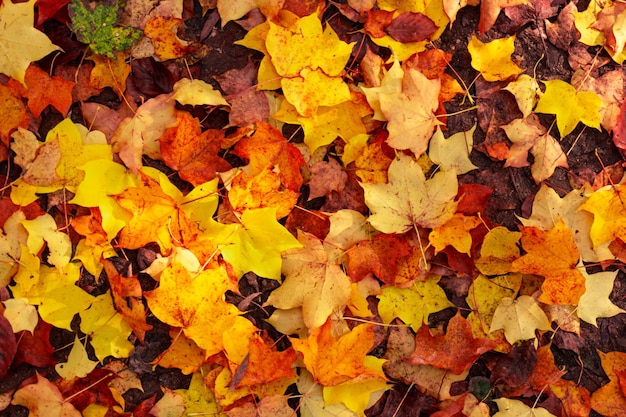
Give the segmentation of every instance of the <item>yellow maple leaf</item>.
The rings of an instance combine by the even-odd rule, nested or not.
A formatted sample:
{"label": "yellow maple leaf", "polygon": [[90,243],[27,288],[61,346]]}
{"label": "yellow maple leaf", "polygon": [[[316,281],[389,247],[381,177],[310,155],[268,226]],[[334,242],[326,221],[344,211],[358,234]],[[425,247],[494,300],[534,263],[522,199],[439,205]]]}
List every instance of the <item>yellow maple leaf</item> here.
{"label": "yellow maple leaf", "polygon": [[472,238],[469,232],[481,224],[481,220],[477,217],[471,216],[465,216],[459,213],[455,213],[453,217],[444,224],[432,230],[429,235],[429,241],[434,246],[436,253],[442,251],[449,245],[456,249],[460,253],[470,254],[472,242]]}
{"label": "yellow maple leaf", "polygon": [[493,316],[501,301],[505,297],[514,298],[517,294],[522,282],[522,274],[511,274],[509,275],[495,277],[491,279],[481,275],[475,278],[470,287],[466,299],[468,306],[473,310],[467,318],[472,328],[474,337],[482,337],[489,334],[489,327],[492,321]]}
{"label": "yellow maple leaf", "polygon": [[532,406],[532,408],[521,401],[507,398],[501,398],[494,400],[498,406],[499,411],[493,417],[557,417],[554,415],[544,408]]}
{"label": "yellow maple leaf", "polygon": [[283,258],[282,271],[286,278],[282,285],[271,293],[266,304],[282,309],[290,309],[302,306],[304,322],[309,329],[320,327],[335,310],[343,310],[348,303],[351,293],[351,282],[339,265],[330,260],[320,241],[315,238],[301,233],[298,240],[303,244],[302,248],[293,249],[284,253]]}
{"label": "yellow maple leaf", "polygon": [[301,115],[309,117],[316,113],[318,106],[334,106],[350,99],[350,90],[340,77],[352,51],[352,45],[340,40],[329,24],[324,30],[318,16],[315,13],[295,20],[290,27],[283,27],[270,21],[265,44],[272,63],[278,75],[282,77],[281,83],[286,99],[293,104]]}
{"label": "yellow maple leaf", "polygon": [[89,358],[85,348],[77,336],[75,338],[73,345],[66,362],[61,362],[56,364],[55,367],[56,372],[65,380],[71,380],[75,378],[83,378],[93,371],[98,363],[97,361],[91,361]]}
{"label": "yellow maple leaf", "polygon": [[221,92],[219,90],[215,90],[211,85],[202,80],[195,79],[191,80],[187,78],[182,78],[174,84],[172,98],[184,105],[214,105],[212,106],[223,105],[228,106],[229,104],[222,96]]}
{"label": "yellow maple leaf", "polygon": [[515,260],[520,257],[520,251],[517,245],[521,236],[520,232],[509,231],[506,227],[499,226],[490,230],[484,237],[480,252],[480,257],[476,260],[475,264],[478,270],[486,275],[498,275],[507,273],[512,270],[511,263]]}
{"label": "yellow maple leaf", "polygon": [[453,216],[457,204],[454,200],[458,190],[457,177],[454,171],[439,172],[430,179],[426,180],[421,168],[413,158],[407,155],[401,154],[391,163],[388,172],[389,183],[385,184],[361,184],[364,190],[366,203],[372,213],[369,220],[373,227],[384,233],[404,233],[416,226],[427,227],[431,228],[443,225]]}
{"label": "yellow maple leaf", "polygon": [[583,210],[593,214],[593,222],[591,226],[590,236],[595,250],[601,245],[612,241],[617,238],[626,241],[626,209],[624,203],[626,200],[626,186],[620,184],[614,186],[610,185],[598,190],[590,195],[586,201],[580,205],[579,210]]}
{"label": "yellow maple leaf", "polygon": [[453,305],[447,298],[444,291],[438,284],[440,277],[433,275],[423,282],[415,282],[408,288],[400,288],[393,286],[384,287],[380,296],[378,296],[379,300],[378,310],[381,317],[385,323],[390,323],[395,317],[399,318],[416,332],[421,327],[423,323],[427,323],[430,314],[440,311]]}
{"label": "yellow maple leaf", "polygon": [[558,129],[562,137],[568,135],[576,126],[580,122],[590,127],[600,129],[601,116],[599,111],[603,104],[599,95],[593,92],[587,91],[577,91],[573,86],[566,82],[561,80],[542,81],[546,86],[546,90],[541,97],[534,112],[541,113],[555,114]]}
{"label": "yellow maple leaf", "polygon": [[479,71],[485,80],[490,82],[504,80],[524,71],[510,59],[515,49],[514,44],[515,36],[495,40],[485,43],[481,42],[476,36],[472,35],[468,45],[468,49],[472,58],[471,62],[471,66],[478,71]]}
{"label": "yellow maple leaf", "polygon": [[12,77],[26,87],[24,80],[26,70],[31,62],[38,61],[50,53],[61,48],[52,43],[46,35],[33,27],[35,0],[30,0],[24,3],[15,3],[11,1],[5,1],[0,4],[0,26],[2,30],[0,37],[0,72]]}
{"label": "yellow maple leaf", "polygon": [[24,406],[29,410],[29,416],[34,417],[81,417],[82,414],[69,402],[66,401],[56,385],[46,379],[37,373],[36,376],[37,382],[26,385],[17,390],[13,395],[12,404]]}
{"label": "yellow maple leaf", "polygon": [[206,357],[214,355],[224,349],[224,338],[229,337],[229,331],[236,326],[244,326],[247,320],[241,316],[236,306],[228,303],[224,300],[224,293],[235,288],[224,268],[207,269],[194,277],[176,260],[161,273],[159,287],[152,291],[143,293],[150,309],[157,318],[171,326],[182,328],[185,335],[205,351]]}
{"label": "yellow maple leaf", "polygon": [[431,139],[429,145],[429,158],[435,163],[441,166],[442,169],[446,171],[452,170],[456,171],[458,175],[464,174],[478,168],[469,160],[469,155],[473,148],[473,135],[476,128],[476,124],[466,132],[459,132],[445,139],[443,133],[439,127],[438,127]]}

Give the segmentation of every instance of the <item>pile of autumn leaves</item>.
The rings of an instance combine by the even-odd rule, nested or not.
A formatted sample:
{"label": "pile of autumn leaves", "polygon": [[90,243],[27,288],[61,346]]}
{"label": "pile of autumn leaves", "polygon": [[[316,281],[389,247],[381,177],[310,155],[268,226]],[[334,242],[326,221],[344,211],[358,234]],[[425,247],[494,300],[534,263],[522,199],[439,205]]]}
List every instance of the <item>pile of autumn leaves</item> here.
{"label": "pile of autumn leaves", "polygon": [[[449,385],[465,379],[476,358],[488,351],[508,352],[516,342],[536,338],[536,331],[550,331],[552,321],[563,331],[579,332],[580,319],[589,323],[624,312],[608,300],[617,272],[586,273],[582,263],[610,261],[623,252],[626,192],[621,185],[575,190],[562,197],[543,185],[535,198],[532,214],[519,232],[496,226],[480,216],[489,192],[478,198],[469,195],[481,187],[458,187],[457,177],[476,168],[469,159],[473,129],[445,138],[439,127],[442,103],[465,91],[445,70],[449,56],[436,49],[425,50],[427,41],[400,42],[370,25],[374,41],[392,49],[396,59],[390,67],[370,51],[360,64],[367,83],[359,87],[345,82],[344,71],[353,50],[314,14],[266,21],[252,28],[240,43],[265,54],[258,73],[259,89],[283,92],[266,94],[276,113],[227,135],[222,130],[202,130],[199,120],[175,106],[234,106],[204,81],[182,79],[171,92],[146,101],[107,135],[66,119],[51,130],[43,143],[21,126],[12,133],[11,149],[23,174],[11,184],[11,202],[17,207],[4,223],[0,241],[0,287],[8,286],[13,297],[5,302],[4,314],[15,331],[32,331],[39,319],[69,332],[76,314],[86,339],[77,337],[66,362],[55,366],[64,381],[88,378],[101,361],[127,358],[135,348],[128,337],[142,341],[151,327],[145,320],[148,311],[171,328],[172,344],[154,363],[179,369],[193,376],[189,390],[167,391],[150,413],[157,416],[201,413],[293,415],[284,392],[294,382],[302,396],[298,407],[303,416],[360,415],[399,379],[440,400],[443,417],[459,407],[470,416],[489,416],[488,407],[470,393],[452,397]],[[614,101],[593,91],[580,91],[565,81],[545,81],[545,92],[511,60],[515,37],[484,43],[473,36],[469,43],[472,65],[486,81],[512,80],[506,87],[515,97],[524,117],[502,127],[513,144],[506,157],[508,166],[527,166],[528,151],[533,155],[532,176],[539,183],[568,162],[557,140],[540,124],[535,112],[555,114],[559,135],[568,135],[580,121],[591,127],[612,129]],[[549,392],[561,400],[566,413],[589,412],[589,405],[606,416],[626,406],[614,368],[625,360],[620,353],[601,356],[611,382],[592,394],[562,376],[544,346],[529,388],[529,393]],[[282,282],[264,303],[277,309],[267,321],[289,338],[291,347],[282,351],[224,298],[226,291],[238,292],[237,281],[247,272]],[[438,284],[440,277],[429,272],[431,258],[438,253],[469,258],[475,276],[467,293],[468,316],[454,315],[445,331],[428,328],[429,315],[454,306]],[[312,198],[344,191],[348,177],[336,159],[324,160],[327,148],[339,136],[343,141],[341,163],[354,166],[370,216],[348,208],[325,213],[306,211],[297,205],[303,184],[308,185]],[[12,394],[12,403],[26,406],[33,415],[80,416],[57,386],[41,377]],[[155,241],[161,253],[145,271],[159,283],[154,290],[143,292],[136,276],[122,277],[108,259],[128,249],[142,249]],[[83,269],[98,278],[105,272],[111,289],[95,297],[76,285]],[[162,172],[141,165],[143,155],[162,161],[192,186],[184,194]],[[77,217],[53,218],[37,205],[40,195],[76,207]],[[109,384],[117,405],[83,404],[79,409],[86,417],[124,408],[120,395],[134,383],[125,388]],[[274,126],[278,122],[302,125],[305,145],[292,145]],[[367,354],[378,343],[382,325],[392,325],[385,360]],[[501,416],[530,409],[517,400],[497,399]],[[217,154],[226,148],[247,163],[234,169]],[[429,15],[442,32],[449,21],[443,5]],[[181,58],[188,50],[170,47],[160,59]],[[90,360],[84,344],[89,343],[98,361]],[[85,105],[85,119],[100,111]],[[439,166],[428,179],[424,173],[434,164]],[[28,72],[17,80],[28,85]],[[158,53],[162,37],[153,38]],[[10,7],[5,0],[0,16]],[[40,408],[42,398],[51,409]]]}

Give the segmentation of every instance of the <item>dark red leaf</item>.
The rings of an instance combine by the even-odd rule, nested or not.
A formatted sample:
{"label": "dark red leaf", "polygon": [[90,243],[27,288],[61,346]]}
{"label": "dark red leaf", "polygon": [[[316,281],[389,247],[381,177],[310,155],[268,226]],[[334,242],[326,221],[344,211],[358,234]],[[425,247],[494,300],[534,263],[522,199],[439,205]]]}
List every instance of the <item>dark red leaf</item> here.
{"label": "dark red leaf", "polygon": [[385,32],[397,41],[403,43],[424,41],[437,31],[438,27],[430,18],[420,13],[407,12],[401,14],[389,24],[385,30]]}
{"label": "dark red leaf", "polygon": [[15,356],[17,348],[16,340],[10,323],[4,316],[0,314],[0,379],[2,379],[6,374]]}
{"label": "dark red leaf", "polygon": [[34,330],[33,334],[27,331],[21,333],[19,343],[19,350],[15,357],[16,364],[25,363],[41,368],[53,366],[56,362],[54,355],[54,349],[50,342],[50,333],[52,329],[52,325],[40,320]]}

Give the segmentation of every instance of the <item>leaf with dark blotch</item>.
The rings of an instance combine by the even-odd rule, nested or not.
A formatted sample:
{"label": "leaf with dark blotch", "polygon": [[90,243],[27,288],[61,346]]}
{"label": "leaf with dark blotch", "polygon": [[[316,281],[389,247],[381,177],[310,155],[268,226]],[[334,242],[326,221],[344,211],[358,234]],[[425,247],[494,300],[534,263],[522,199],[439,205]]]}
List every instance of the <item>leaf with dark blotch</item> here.
{"label": "leaf with dark blotch", "polygon": [[437,31],[438,27],[430,18],[423,14],[419,13],[408,12],[401,14],[389,24],[385,30],[385,32],[397,41],[403,43],[424,41]]}

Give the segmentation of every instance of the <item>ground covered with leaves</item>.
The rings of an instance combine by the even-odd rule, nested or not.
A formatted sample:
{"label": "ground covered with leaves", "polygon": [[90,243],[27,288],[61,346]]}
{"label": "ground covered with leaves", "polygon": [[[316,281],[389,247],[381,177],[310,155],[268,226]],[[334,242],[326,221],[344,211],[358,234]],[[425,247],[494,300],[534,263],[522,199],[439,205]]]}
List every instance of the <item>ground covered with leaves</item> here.
{"label": "ground covered with leaves", "polygon": [[20,417],[199,416],[435,416],[440,417],[623,416],[626,405],[626,187],[623,164],[626,141],[625,72],[626,2],[553,0],[307,0],[133,0],[90,3],[79,0],[1,1],[0,6],[0,179],[0,416]]}

